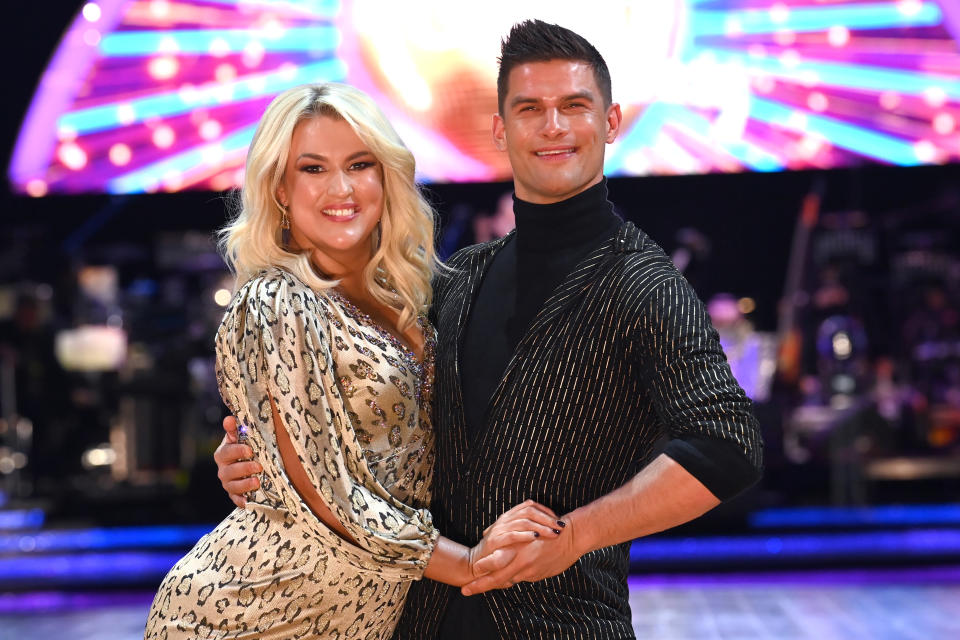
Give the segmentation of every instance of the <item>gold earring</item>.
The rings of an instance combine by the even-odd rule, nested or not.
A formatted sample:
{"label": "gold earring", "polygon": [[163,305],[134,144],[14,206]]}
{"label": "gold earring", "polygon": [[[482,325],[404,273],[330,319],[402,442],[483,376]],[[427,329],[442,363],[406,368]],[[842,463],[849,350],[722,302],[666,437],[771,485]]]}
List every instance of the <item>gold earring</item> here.
{"label": "gold earring", "polygon": [[286,250],[290,245],[290,241],[291,231],[290,233],[291,223],[288,214],[288,206],[281,204],[281,219],[280,223],[281,237],[281,248]]}

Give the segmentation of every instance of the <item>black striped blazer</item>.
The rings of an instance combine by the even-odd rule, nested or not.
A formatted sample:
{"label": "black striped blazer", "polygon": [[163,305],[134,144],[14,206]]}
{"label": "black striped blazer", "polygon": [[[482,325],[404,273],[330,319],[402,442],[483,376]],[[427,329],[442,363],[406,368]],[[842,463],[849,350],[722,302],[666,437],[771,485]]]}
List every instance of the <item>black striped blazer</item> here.
{"label": "black striped blazer", "polygon": [[[485,270],[504,240],[469,247],[456,253],[448,263],[456,272],[437,281],[432,315],[439,334],[434,398],[437,453],[432,511],[440,532],[463,543],[476,544],[485,528],[510,507],[530,497],[564,514],[622,486],[650,460],[660,437],[717,439],[732,443],[757,470],[761,465],[761,440],[751,404],[733,378],[702,303],[659,246],[630,222],[625,222],[612,239],[586,256],[549,298],[521,340],[488,407],[485,426],[472,444],[467,437],[458,358],[466,325]],[[629,543],[590,552],[562,574],[537,583],[527,583],[483,594],[503,638],[633,638],[627,584]],[[433,639],[453,588],[427,579],[413,585],[396,636],[402,639]]]}

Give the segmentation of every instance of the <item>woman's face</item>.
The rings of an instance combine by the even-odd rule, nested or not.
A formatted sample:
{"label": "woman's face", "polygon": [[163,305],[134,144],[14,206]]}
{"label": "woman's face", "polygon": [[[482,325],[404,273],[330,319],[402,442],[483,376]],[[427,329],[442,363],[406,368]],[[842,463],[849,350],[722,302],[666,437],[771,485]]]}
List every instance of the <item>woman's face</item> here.
{"label": "woman's face", "polygon": [[301,122],[295,127],[284,175],[277,193],[279,201],[288,207],[292,243],[299,249],[311,251],[313,262],[329,275],[337,277],[362,268],[373,254],[372,235],[382,215],[384,195],[381,165],[370,149],[364,144],[346,121],[330,116],[317,116]]}

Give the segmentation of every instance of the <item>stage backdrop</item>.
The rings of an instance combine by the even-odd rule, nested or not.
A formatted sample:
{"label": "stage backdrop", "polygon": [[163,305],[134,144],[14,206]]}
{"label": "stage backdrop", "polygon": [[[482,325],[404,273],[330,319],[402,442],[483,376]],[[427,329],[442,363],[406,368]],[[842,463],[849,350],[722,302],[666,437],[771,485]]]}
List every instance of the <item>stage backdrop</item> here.
{"label": "stage backdrop", "polygon": [[614,97],[623,107],[624,129],[607,153],[607,175],[681,174],[845,167],[868,163],[911,165],[960,161],[960,0],[597,0],[587,3],[503,0],[456,2],[449,0],[99,0],[82,4],[38,85],[11,159],[8,175],[15,191],[31,194],[94,192],[122,193],[229,188],[240,181],[245,149],[268,101],[280,91],[300,83],[332,80],[352,83],[374,96],[416,156],[422,181],[489,181],[509,178],[508,160],[490,142],[491,114],[496,110],[495,79],[499,40],[514,22],[534,16],[571,27],[596,44],[612,69]]}

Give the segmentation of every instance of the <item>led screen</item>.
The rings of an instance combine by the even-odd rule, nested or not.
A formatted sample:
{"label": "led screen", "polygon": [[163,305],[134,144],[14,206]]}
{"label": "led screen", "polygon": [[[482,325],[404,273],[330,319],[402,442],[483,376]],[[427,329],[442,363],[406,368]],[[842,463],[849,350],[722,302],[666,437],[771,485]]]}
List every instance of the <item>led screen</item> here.
{"label": "led screen", "polygon": [[509,164],[490,141],[491,114],[496,110],[495,79],[499,40],[515,21],[536,16],[571,27],[596,44],[611,66],[615,99],[623,105],[624,131],[607,152],[607,175],[681,174],[845,167],[868,163],[912,165],[960,161],[960,0],[644,0],[579,3],[491,0],[473,3],[444,0],[100,0],[84,4],[53,56],[31,103],[10,162],[9,177],[15,190],[30,194],[93,192],[123,193],[230,188],[240,181],[245,149],[266,103],[279,92],[298,83],[331,80],[352,83],[374,96],[416,156],[422,181],[489,181],[509,178]]}

